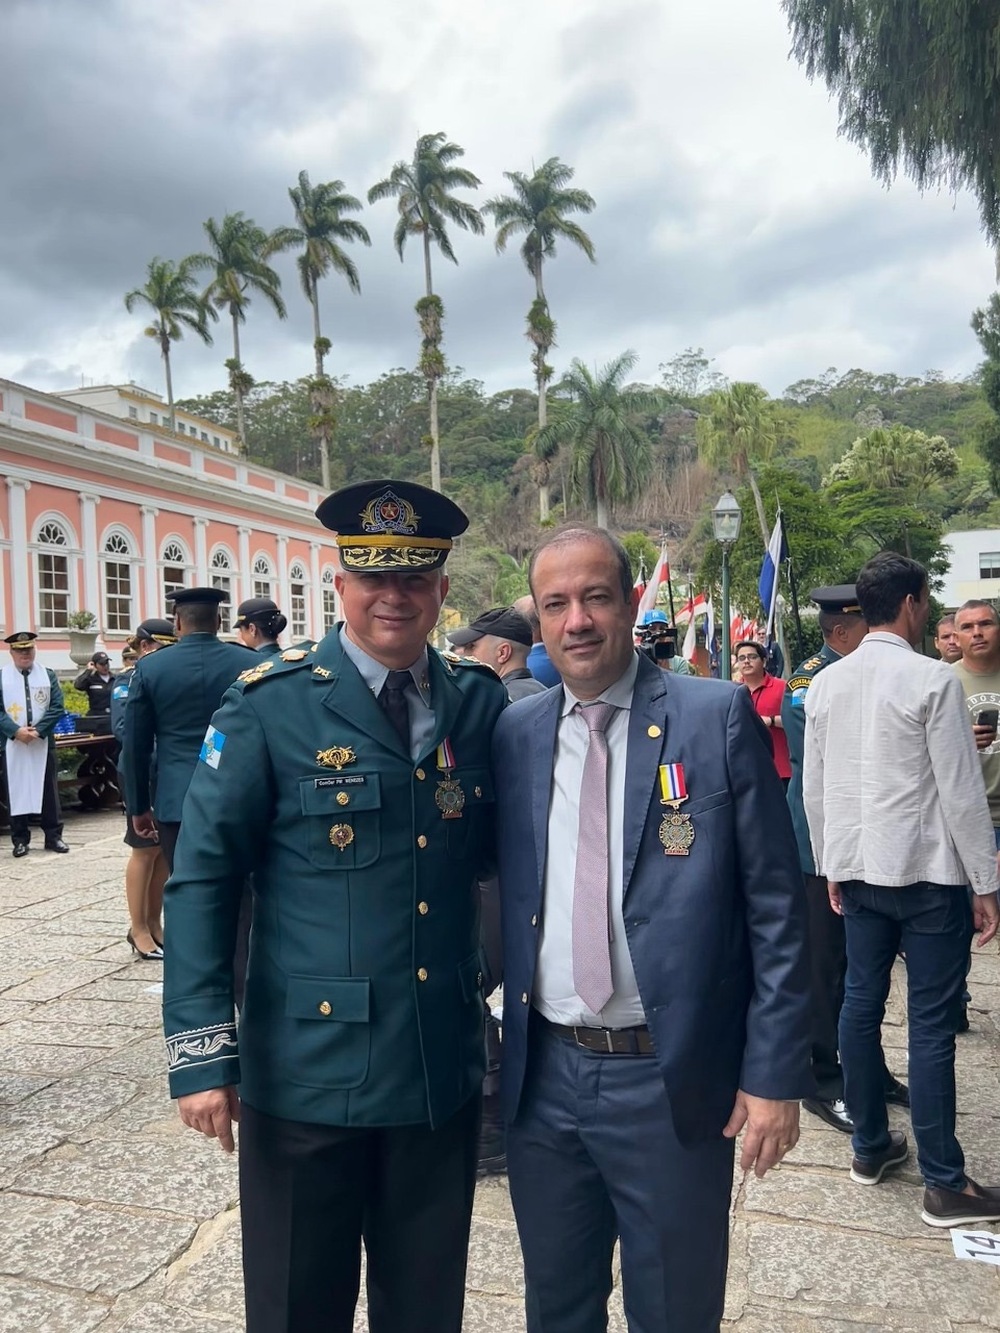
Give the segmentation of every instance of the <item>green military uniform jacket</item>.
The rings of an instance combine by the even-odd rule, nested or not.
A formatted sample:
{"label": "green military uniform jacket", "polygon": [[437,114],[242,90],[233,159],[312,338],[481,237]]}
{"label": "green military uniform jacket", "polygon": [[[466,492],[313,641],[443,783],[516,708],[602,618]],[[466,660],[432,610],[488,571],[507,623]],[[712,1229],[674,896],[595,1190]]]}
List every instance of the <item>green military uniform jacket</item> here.
{"label": "green military uniform jacket", "polygon": [[791,776],[787,791],[787,798],[799,851],[800,863],[803,873],[814,876],[818,873],[813,856],[802,795],[806,695],[810,684],[817,674],[831,664],[842,659],[840,655],[824,643],[819,653],[809,658],[796,669],[788,681],[781,708],[781,720],[787,739],[791,768]]}
{"label": "green military uniform jacket", "polygon": [[208,725],[226,690],[243,670],[260,663],[260,655],[243,646],[222,642],[212,633],[195,633],[182,636],[177,643],[141,658],[132,672],[126,703],[122,767],[124,771],[126,809],[137,815],[151,809],[150,768],[155,746],[157,759],[156,818],[166,822],[180,822],[184,797]]}
{"label": "green military uniform jacket", "polygon": [[[338,626],[309,652],[301,647],[264,659],[228,692],[213,722],[184,805],[182,831],[165,903],[170,946],[165,964],[164,1013],[172,1096],[235,1083],[253,1108],[279,1118],[340,1126],[440,1125],[479,1089],[484,1071],[482,964],[479,951],[477,878],[492,858],[494,798],[489,765],[491,733],[507,698],[499,678],[478,663],[428,654],[428,674],[435,731],[415,762],[341,645]],[[233,1020],[232,961],[241,885],[250,871],[254,880],[253,926],[246,990],[238,1036]],[[449,818],[435,751],[448,738],[463,802],[459,818]]]}
{"label": "green military uniform jacket", "polygon": [[259,656],[276,656],[281,654],[282,650],[280,646],[277,642],[270,642],[262,645],[258,648],[254,650]]}
{"label": "green military uniform jacket", "polygon": [[[55,672],[50,668],[45,668],[49,679],[50,693],[48,705],[44,714],[32,723],[41,738],[49,738],[50,748],[54,747],[54,729],[66,712],[62,690]],[[0,752],[5,747],[8,740],[13,739],[19,727],[4,711],[2,689],[0,689]]]}

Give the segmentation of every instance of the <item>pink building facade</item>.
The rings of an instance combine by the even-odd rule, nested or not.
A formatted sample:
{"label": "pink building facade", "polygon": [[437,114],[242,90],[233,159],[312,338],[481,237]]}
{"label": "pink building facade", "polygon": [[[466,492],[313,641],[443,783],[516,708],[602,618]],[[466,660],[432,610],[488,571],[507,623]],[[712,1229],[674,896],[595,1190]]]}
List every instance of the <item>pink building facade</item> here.
{"label": "pink building facade", "polygon": [[272,596],[290,621],[282,642],[320,638],[337,619],[335,538],[313,517],[322,491],[228,453],[144,423],[135,423],[0,379],[0,607],[1,636],[27,628],[39,634],[39,660],[62,672],[72,670],[66,617],[83,609],[97,616],[99,639],[116,665],[125,640],[143,618],[166,614],[166,594],[179,586],[214,585],[228,592],[231,605],[223,608],[225,633],[240,601],[251,596]]}

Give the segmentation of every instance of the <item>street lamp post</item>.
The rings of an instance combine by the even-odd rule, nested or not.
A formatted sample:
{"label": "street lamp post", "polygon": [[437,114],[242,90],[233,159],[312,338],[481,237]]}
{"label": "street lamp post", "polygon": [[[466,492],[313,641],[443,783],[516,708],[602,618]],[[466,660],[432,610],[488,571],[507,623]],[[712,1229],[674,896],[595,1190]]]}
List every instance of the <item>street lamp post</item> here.
{"label": "street lamp post", "polygon": [[721,679],[731,680],[731,646],[730,642],[731,622],[729,583],[729,556],[731,548],[738,538],[741,526],[742,512],[736,498],[727,490],[720,498],[712,514],[714,536],[722,548],[722,617],[719,673]]}

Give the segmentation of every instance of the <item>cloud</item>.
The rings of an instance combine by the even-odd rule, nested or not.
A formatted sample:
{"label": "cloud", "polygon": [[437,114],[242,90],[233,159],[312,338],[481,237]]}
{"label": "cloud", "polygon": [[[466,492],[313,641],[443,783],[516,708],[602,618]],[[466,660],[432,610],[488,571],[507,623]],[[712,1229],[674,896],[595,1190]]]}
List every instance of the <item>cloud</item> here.
{"label": "cloud", "polygon": [[[7,0],[0,64],[0,123],[17,128],[8,138],[0,208],[0,373],[51,388],[85,378],[162,382],[158,350],[121,306],[124,292],[141,283],[152,256],[175,258],[203,248],[203,220],[240,209],[268,228],[291,219],[286,191],[303,167],[314,181],[339,177],[359,197],[426,133],[442,129],[467,149],[466,164],[484,180],[479,202],[508,188],[501,173],[561,155],[599,205],[582,223],[595,240],[597,266],[565,244],[546,272],[546,288],[558,326],[557,369],[576,356],[595,364],[631,346],[639,352],[638,378],[655,379],[657,365],[687,345],[703,345],[727,374],[758,379],[771,391],[832,364],[919,373],[930,366],[963,374],[979,359],[967,320],[995,283],[972,199],[918,194],[906,181],[887,192],[872,182],[865,157],[836,135],[836,108],[787,58],[788,34],[774,0],[677,0],[669,6],[626,0],[611,9],[597,0],[506,0],[504,6],[455,8],[442,0],[411,7],[384,0],[349,9],[318,0],[176,0],[168,6],[137,5],[134,0]],[[330,370],[360,382],[416,360],[418,341],[413,305],[424,285],[419,244],[411,244],[402,265],[390,247],[395,207],[389,201],[364,212],[374,246],[356,252],[364,293],[358,299],[335,277],[321,287],[324,330],[333,342]],[[489,239],[455,234],[458,268],[435,256],[435,280],[446,306],[446,355],[492,389],[532,383],[523,323],[533,290],[514,246],[498,257]],[[311,321],[289,256],[278,261],[290,313],[285,323],[257,302],[242,333],[244,360],[257,379],[287,379],[311,370]],[[189,336],[174,352],[177,393],[207,392],[224,384],[230,332],[221,321],[210,349]]]}

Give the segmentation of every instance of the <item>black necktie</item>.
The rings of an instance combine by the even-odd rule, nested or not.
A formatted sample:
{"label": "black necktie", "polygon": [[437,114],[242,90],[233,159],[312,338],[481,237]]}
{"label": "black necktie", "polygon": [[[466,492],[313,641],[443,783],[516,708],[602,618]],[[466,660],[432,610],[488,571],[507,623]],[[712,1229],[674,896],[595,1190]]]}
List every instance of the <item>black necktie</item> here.
{"label": "black necktie", "polygon": [[409,672],[391,670],[378,697],[378,701],[407,750],[410,744],[408,707],[404,691],[411,679]]}
{"label": "black necktie", "polygon": [[22,674],[24,678],[25,686],[26,720],[26,726],[31,727],[33,720],[32,708],[29,681],[30,669],[22,669]]}

